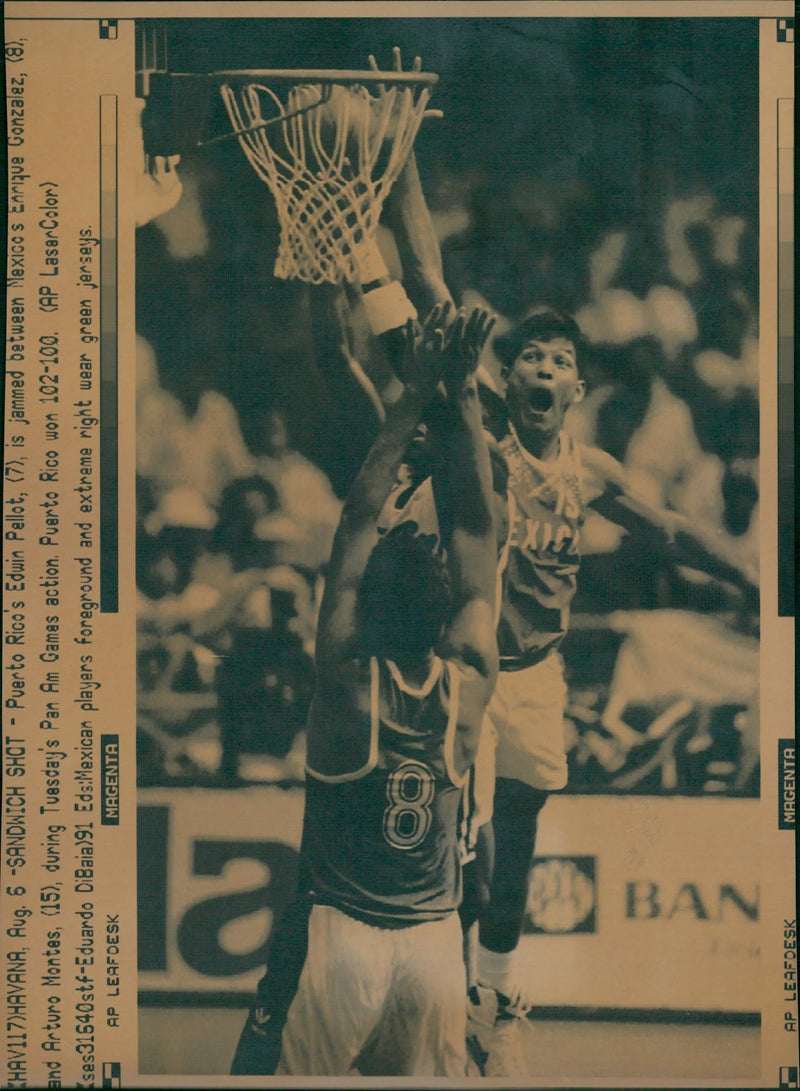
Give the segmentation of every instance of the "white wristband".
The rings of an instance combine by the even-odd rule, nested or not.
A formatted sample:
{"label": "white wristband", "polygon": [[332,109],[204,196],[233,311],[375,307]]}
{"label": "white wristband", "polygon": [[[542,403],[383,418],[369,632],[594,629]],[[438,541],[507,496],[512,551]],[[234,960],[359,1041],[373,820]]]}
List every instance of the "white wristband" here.
{"label": "white wristband", "polygon": [[389,330],[404,327],[409,318],[416,319],[417,312],[399,281],[392,281],[388,284],[380,286],[364,294],[363,300],[370,326],[375,335],[383,334]]}

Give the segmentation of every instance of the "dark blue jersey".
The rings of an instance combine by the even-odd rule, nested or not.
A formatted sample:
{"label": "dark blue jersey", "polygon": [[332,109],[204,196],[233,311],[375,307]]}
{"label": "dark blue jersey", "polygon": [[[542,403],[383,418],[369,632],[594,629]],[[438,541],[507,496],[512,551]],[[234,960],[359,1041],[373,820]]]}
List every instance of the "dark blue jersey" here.
{"label": "dark blue jersey", "polygon": [[[372,659],[364,667],[369,673],[370,712],[363,725],[353,724],[369,741],[364,765],[330,777],[308,766],[303,850],[309,866],[315,899],[373,925],[395,927],[444,918],[457,908],[462,896],[457,834],[460,804],[466,777],[457,776],[454,766],[454,746],[460,699],[461,673],[454,664],[436,658],[426,683],[418,689],[407,684],[394,663]],[[311,728],[323,733],[326,725],[319,723]]]}

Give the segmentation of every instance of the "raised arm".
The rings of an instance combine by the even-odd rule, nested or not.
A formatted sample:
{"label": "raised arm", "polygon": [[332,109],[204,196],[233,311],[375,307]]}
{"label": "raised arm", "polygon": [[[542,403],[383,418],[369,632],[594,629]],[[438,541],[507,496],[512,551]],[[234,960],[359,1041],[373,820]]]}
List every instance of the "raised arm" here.
{"label": "raised arm", "polygon": [[406,328],[406,365],[407,381],[399,398],[388,408],[380,430],[346,498],[333,544],[320,611],[317,639],[317,667],[321,675],[338,671],[344,662],[353,658],[356,653],[356,611],[359,588],[369,557],[378,539],[378,518],[396,480],[401,461],[428,402],[433,395],[440,380],[441,372],[431,367],[430,356],[418,352],[418,346],[431,338],[439,314],[434,312],[418,337],[414,325],[410,319]]}
{"label": "raised arm", "polygon": [[[375,237],[365,237],[351,247],[349,255],[358,272],[345,291],[319,291],[312,295],[312,321],[323,358],[322,364],[334,386],[345,373],[358,383],[364,398],[369,400],[378,420],[382,419],[384,409],[399,397],[402,389],[405,342],[404,332],[408,320],[427,317],[436,304],[452,303],[452,298],[444,283],[441,254],[437,237],[423,194],[413,150],[389,193],[385,207],[385,220],[392,228],[403,268],[402,283],[390,273]],[[372,336],[372,344],[367,348],[354,312],[363,310]],[[394,47],[392,69],[402,72],[402,60],[399,49]],[[421,60],[418,56],[411,67],[415,72],[421,70]],[[326,328],[336,332],[333,342],[323,334]],[[373,70],[378,70],[376,59],[370,55],[369,64]],[[440,115],[440,111],[428,110],[425,116]]]}
{"label": "raised arm", "polygon": [[[392,228],[403,268],[403,283],[412,303],[421,315],[427,315],[435,305],[454,302],[445,282],[440,246],[422,188],[415,155],[412,149],[390,192],[385,205],[387,220]],[[402,71],[402,60],[399,48],[393,48],[393,70]],[[421,71],[421,58],[415,57],[411,71]],[[370,55],[369,62],[373,69],[378,68],[374,58]],[[440,111],[427,111],[427,116],[441,116]]]}
{"label": "raised arm", "polygon": [[749,566],[744,564],[724,539],[717,535],[711,527],[696,524],[680,513],[653,504],[636,493],[623,466],[609,454],[596,448],[583,448],[583,456],[590,502],[598,512],[632,533],[646,534],[652,547],[675,563],[695,568],[719,579],[736,584],[749,593],[757,591],[759,575]]}
{"label": "raised arm", "polygon": [[[309,313],[317,363],[324,373],[329,388],[341,413],[346,414],[353,428],[360,424],[359,432],[366,432],[367,445],[374,437],[363,425],[373,417],[375,431],[384,418],[385,406],[392,398],[383,399],[383,391],[390,386],[394,389],[398,382],[395,374],[371,333],[355,285],[343,284],[315,286],[308,291]],[[369,362],[369,376],[364,369],[365,362]],[[397,386],[395,399],[401,391]]]}
{"label": "raised arm", "polygon": [[173,208],[178,202],[182,194],[182,184],[176,170],[181,157],[177,154],[169,157],[155,156],[151,162],[145,154],[144,140],[142,128],[142,115],[147,103],[142,99],[137,99],[135,104],[137,132],[135,151],[140,163],[140,168],[137,174],[134,206],[136,226],[141,227]]}
{"label": "raised arm", "polygon": [[445,282],[440,245],[423,192],[415,156],[412,150],[386,202],[387,217],[392,228],[403,268],[404,285],[413,304],[421,314],[426,314],[437,303],[452,302],[452,296]]}
{"label": "raised arm", "polygon": [[482,415],[475,376],[478,354],[494,323],[486,311],[476,309],[467,320],[460,313],[452,325],[449,338],[445,376],[448,404],[441,437],[441,455],[434,472],[434,485],[454,595],[454,611],[444,635],[442,650],[444,655],[474,669],[492,686],[497,670],[497,652],[494,611],[497,556],[493,511],[492,477],[489,454],[482,425]]}
{"label": "raised arm", "polygon": [[[372,332],[380,344],[380,349],[402,380],[403,330],[409,317],[424,319],[436,304],[452,303],[452,298],[444,283],[441,254],[437,237],[423,194],[413,150],[394,183],[385,203],[385,221],[392,228],[402,265],[402,283],[394,278],[388,269],[375,237],[362,239],[353,253],[359,273],[355,286],[360,293]],[[381,402],[389,404],[399,395],[399,385],[389,384],[380,388]],[[402,71],[402,61],[399,49],[394,47],[392,70]],[[413,71],[421,70],[421,62],[418,56],[411,67]],[[375,58],[371,55],[368,62],[373,70],[379,70]],[[426,111],[426,116],[441,115],[437,110]]]}

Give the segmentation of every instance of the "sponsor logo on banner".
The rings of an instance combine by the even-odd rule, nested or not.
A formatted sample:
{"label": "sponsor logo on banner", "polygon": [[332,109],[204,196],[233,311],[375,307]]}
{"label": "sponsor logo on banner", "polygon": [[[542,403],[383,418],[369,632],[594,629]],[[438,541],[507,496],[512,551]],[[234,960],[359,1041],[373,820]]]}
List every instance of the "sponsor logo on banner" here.
{"label": "sponsor logo on banner", "polygon": [[759,918],[759,889],[755,884],[751,890],[744,891],[733,884],[724,882],[714,884],[690,881],[684,882],[656,881],[648,879],[625,882],[625,917],[630,920],[676,919],[719,922],[734,917],[756,922]]}
{"label": "sponsor logo on banner", "polygon": [[534,860],[529,876],[525,931],[531,933],[565,934],[565,933],[596,932],[596,858],[592,856],[570,857],[539,857]]}
{"label": "sponsor logo on banner", "polygon": [[141,792],[137,815],[138,895],[138,955],[141,990],[191,992],[221,990],[248,991],[263,972],[273,922],[294,894],[304,794],[300,789],[285,790],[273,787],[238,791],[154,790]]}

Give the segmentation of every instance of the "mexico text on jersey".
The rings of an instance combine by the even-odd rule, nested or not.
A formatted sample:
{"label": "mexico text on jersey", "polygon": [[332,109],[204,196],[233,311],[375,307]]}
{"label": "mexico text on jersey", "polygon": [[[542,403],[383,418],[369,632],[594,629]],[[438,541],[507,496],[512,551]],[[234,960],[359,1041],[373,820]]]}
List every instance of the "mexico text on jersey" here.
{"label": "mexico text on jersey", "polygon": [[509,536],[504,556],[503,589],[498,632],[501,670],[520,668],[539,661],[562,641],[568,625],[570,603],[574,595],[580,562],[580,533],[586,510],[581,481],[582,473],[578,446],[565,431],[560,433],[560,450],[556,459],[548,462],[536,459],[525,450],[512,430],[500,443],[509,467]]}

